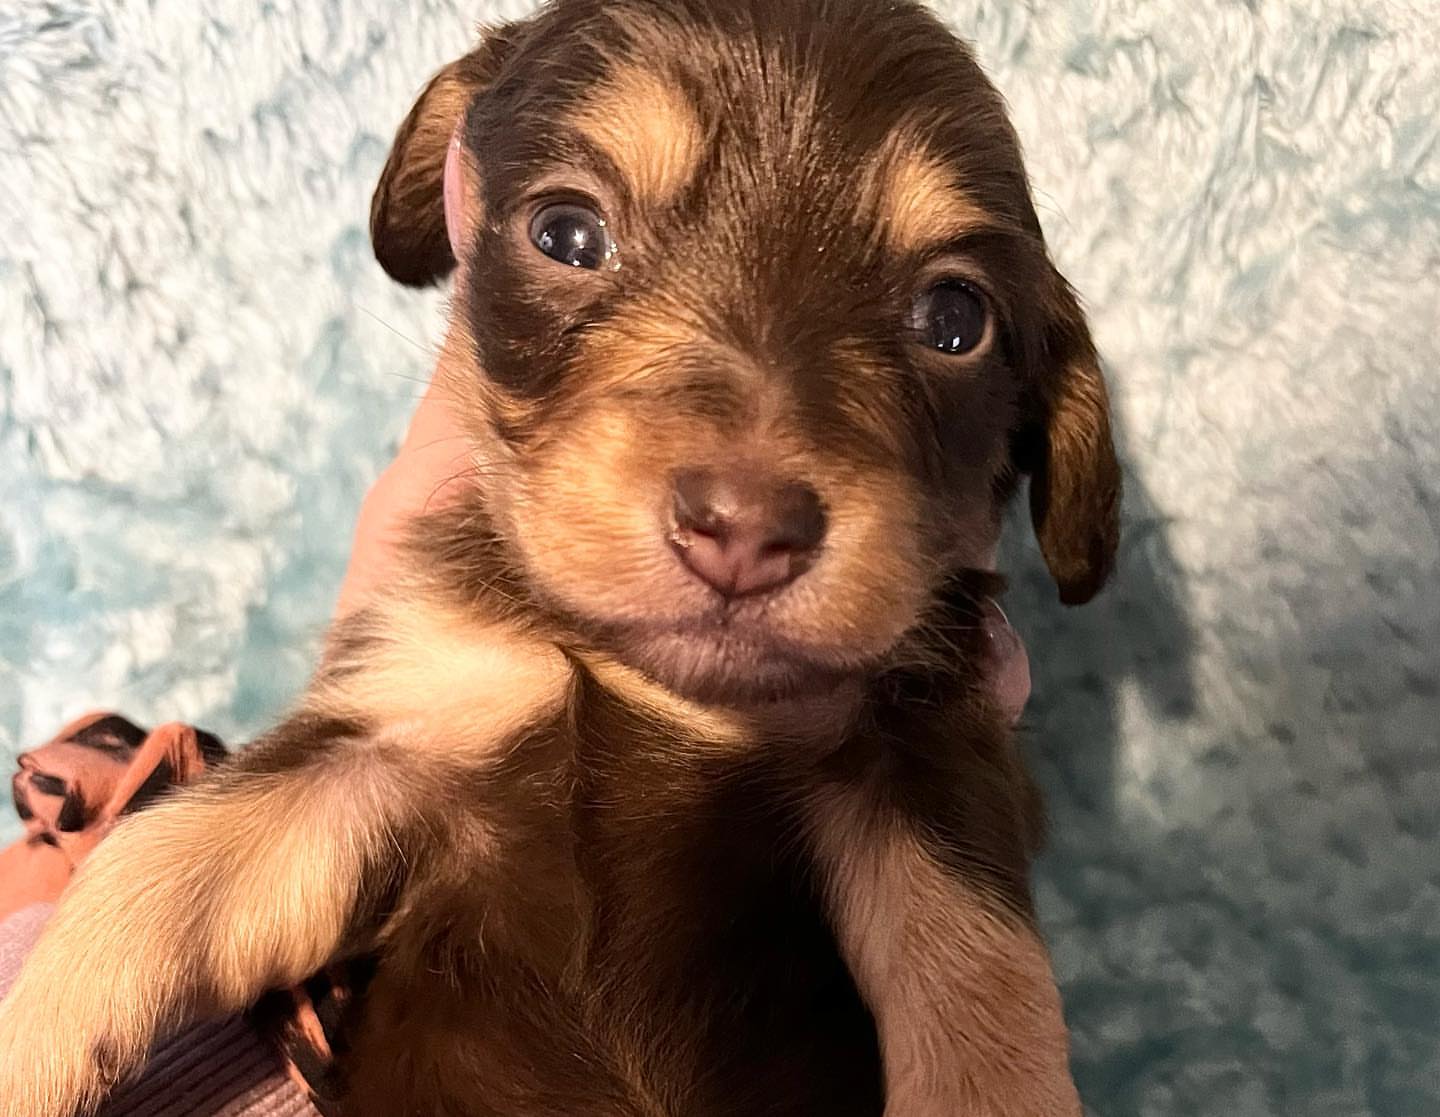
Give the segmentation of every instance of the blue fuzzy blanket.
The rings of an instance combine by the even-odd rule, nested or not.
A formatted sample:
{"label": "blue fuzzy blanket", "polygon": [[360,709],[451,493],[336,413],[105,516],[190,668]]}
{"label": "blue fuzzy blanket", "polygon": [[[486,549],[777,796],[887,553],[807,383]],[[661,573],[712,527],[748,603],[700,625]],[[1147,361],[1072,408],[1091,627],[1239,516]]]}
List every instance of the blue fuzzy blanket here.
{"label": "blue fuzzy blanket", "polygon": [[[1071,614],[1058,609],[1022,530],[1011,532],[1012,609],[1037,662],[1028,747],[1048,789],[1055,824],[1038,894],[1067,998],[1081,1089],[1096,1113],[1430,1117],[1440,1112],[1440,48],[1440,16],[1431,0],[956,0],[943,6],[1011,99],[1057,258],[1089,301],[1114,381],[1129,472],[1128,529],[1118,585],[1101,603]],[[473,23],[522,13],[530,4],[396,0],[6,0],[0,11],[0,766],[81,709],[107,704],[144,719],[190,718],[237,739],[266,725],[303,683],[344,562],[358,498],[396,444],[439,336],[438,302],[395,290],[370,260],[363,221],[390,134],[426,74],[467,45]]]}

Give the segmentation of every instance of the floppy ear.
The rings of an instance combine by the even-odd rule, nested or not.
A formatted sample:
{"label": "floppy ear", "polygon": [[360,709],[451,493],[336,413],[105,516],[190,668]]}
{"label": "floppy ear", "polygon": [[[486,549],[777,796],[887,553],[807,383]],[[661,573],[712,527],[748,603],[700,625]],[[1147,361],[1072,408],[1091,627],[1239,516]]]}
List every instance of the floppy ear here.
{"label": "floppy ear", "polygon": [[477,49],[445,67],[431,79],[398,131],[372,201],[370,223],[373,250],[381,266],[396,282],[411,286],[428,286],[448,276],[456,264],[447,228],[444,193],[447,156],[452,138],[476,95],[494,80],[515,39],[507,29],[488,33]]}
{"label": "floppy ear", "polygon": [[1044,557],[1064,603],[1073,606],[1089,601],[1105,583],[1113,569],[1118,542],[1121,475],[1112,440],[1108,393],[1085,318],[1070,286],[1056,273],[1056,288],[1045,333],[1038,387],[1038,424],[1021,465],[1031,472],[1030,500],[1033,525]]}

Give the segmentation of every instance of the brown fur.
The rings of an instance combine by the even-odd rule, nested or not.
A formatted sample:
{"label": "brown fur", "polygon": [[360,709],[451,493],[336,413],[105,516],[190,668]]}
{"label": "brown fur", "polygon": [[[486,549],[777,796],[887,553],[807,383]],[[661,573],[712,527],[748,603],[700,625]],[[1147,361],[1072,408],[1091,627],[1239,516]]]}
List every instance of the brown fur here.
{"label": "brown fur", "polygon": [[[1113,559],[1119,484],[1099,367],[1075,297],[1049,262],[1002,103],[962,46],[916,5],[867,0],[564,0],[497,34],[432,82],[402,127],[371,213],[377,257],[402,282],[433,282],[455,268],[440,201],[446,149],[459,124],[467,198],[454,314],[439,376],[464,409],[474,467],[459,507],[417,523],[408,571],[375,607],[340,626],[300,711],[214,781],[124,825],[85,870],[0,1015],[0,1114],[63,1117],[136,1062],[158,1031],[204,1010],[233,1010],[336,959],[365,971],[333,1082],[345,1115],[840,1115],[1046,1117],[1078,1114],[1056,991],[1029,905],[1029,864],[1039,842],[1039,804],[982,676],[979,625],[1003,505],[1028,471],[1037,533],[1065,601],[1083,601],[1102,585]],[[831,528],[808,572],[783,590],[722,605],[679,564],[664,541],[672,471],[736,463],[813,487]],[[953,275],[984,289],[992,315],[983,343],[963,358],[924,349],[903,325],[916,292]],[[559,269],[528,243],[532,215],[554,197],[591,199],[618,240],[616,269]]]}

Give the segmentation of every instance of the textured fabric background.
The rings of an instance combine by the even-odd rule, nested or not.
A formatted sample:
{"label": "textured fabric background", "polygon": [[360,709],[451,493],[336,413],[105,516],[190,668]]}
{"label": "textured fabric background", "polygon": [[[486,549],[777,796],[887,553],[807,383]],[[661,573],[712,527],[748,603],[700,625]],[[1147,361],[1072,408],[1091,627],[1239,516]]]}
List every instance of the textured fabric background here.
{"label": "textured fabric background", "polygon": [[[1022,531],[1013,532],[1014,614],[1031,641],[1038,679],[1028,744],[1049,791],[1055,829],[1039,892],[1075,1032],[1076,1068],[1088,1103],[1100,1114],[1432,1115],[1440,1112],[1440,128],[1440,19],[1432,0],[954,0],[943,5],[1012,101],[1057,257],[1090,302],[1115,386],[1130,480],[1122,577],[1103,602],[1074,613],[1056,607]],[[425,75],[467,45],[473,21],[517,15],[530,5],[432,0],[6,0],[0,11],[0,762],[86,707],[111,704],[141,718],[187,717],[242,738],[272,720],[302,683],[342,567],[358,498],[395,446],[439,335],[439,301],[391,288],[367,254],[366,203],[393,129]]]}

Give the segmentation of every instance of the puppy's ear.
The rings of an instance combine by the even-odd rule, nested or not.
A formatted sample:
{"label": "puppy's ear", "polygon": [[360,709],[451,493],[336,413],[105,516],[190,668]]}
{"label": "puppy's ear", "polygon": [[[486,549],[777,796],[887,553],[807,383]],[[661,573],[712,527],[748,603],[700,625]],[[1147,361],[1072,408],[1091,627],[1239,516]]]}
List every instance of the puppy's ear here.
{"label": "puppy's ear", "polygon": [[510,28],[488,32],[477,49],[445,67],[431,79],[398,131],[372,201],[370,224],[373,251],[384,270],[399,283],[419,287],[430,285],[448,276],[456,263],[447,229],[444,194],[446,162],[451,140],[474,98],[493,81],[516,41]]}
{"label": "puppy's ear", "polygon": [[1031,473],[1030,500],[1033,525],[1044,557],[1064,603],[1072,606],[1090,601],[1112,573],[1118,543],[1121,473],[1113,445],[1107,390],[1085,317],[1068,283],[1056,273],[1038,370],[1037,418],[1022,452],[1021,466]]}

